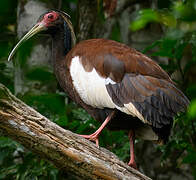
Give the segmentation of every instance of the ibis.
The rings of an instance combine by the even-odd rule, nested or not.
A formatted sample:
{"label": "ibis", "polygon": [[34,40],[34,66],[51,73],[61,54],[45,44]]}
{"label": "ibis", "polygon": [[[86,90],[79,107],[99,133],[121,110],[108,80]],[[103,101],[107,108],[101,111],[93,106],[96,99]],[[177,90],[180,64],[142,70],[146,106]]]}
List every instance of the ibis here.
{"label": "ibis", "polygon": [[112,40],[102,39],[91,39],[80,42],[76,44],[76,39],[71,21],[69,15],[64,12],[55,10],[51,10],[41,15],[37,22],[32,28],[17,44],[9,55],[8,60],[10,60],[20,45],[31,37],[40,32],[45,33],[50,35],[52,39],[52,56],[55,75],[60,85],[68,94],[72,100],[82,107],[96,120],[101,122],[102,124],[97,131],[90,135],[79,135],[85,138],[96,142],[96,145],[99,146],[98,137],[106,125],[109,130],[127,130],[130,141],[130,160],[128,164],[136,169],[134,150],[134,142],[136,137],[146,140],[150,140],[159,144],[167,143],[172,126],[174,117],[180,112],[185,111],[189,103],[188,98],[179,90],[166,72],[155,62],[150,58],[134,49],[126,45]]}

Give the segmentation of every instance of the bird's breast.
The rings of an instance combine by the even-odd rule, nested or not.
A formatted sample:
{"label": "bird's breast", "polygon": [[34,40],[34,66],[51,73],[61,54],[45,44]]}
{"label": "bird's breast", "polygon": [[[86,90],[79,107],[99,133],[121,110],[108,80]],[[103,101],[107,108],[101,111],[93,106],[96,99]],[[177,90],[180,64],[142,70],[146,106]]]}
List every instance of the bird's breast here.
{"label": "bird's breast", "polygon": [[116,83],[111,80],[112,79],[102,77],[98,74],[95,68],[93,68],[91,72],[86,72],[80,60],[80,56],[77,56],[72,59],[70,66],[70,72],[72,80],[74,87],[81,98],[85,103],[91,106],[98,108],[102,108],[106,107],[111,108],[115,108],[115,105],[112,100],[108,93],[105,85],[110,82],[111,83]]}

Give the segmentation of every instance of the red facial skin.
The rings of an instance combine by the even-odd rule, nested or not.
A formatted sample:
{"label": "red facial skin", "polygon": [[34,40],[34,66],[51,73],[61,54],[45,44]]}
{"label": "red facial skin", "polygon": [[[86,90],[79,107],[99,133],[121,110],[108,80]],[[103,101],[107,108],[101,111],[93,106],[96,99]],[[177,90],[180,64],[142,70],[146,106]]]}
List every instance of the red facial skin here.
{"label": "red facial skin", "polygon": [[44,16],[42,21],[40,22],[43,23],[44,23],[47,28],[50,24],[51,23],[55,21],[55,19],[56,21],[59,16],[59,14],[57,14],[57,13],[53,11],[53,12],[48,13],[45,15]]}

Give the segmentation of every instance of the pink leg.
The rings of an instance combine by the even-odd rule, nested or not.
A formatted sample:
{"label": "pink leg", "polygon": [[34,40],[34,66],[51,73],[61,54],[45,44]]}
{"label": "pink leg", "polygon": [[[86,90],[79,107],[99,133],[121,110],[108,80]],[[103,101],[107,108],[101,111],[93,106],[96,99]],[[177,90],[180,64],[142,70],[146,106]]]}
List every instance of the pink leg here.
{"label": "pink leg", "polygon": [[128,134],[130,141],[130,160],[128,164],[130,166],[136,169],[137,169],[137,166],[135,161],[134,148],[135,134],[133,130],[130,130],[129,132],[129,136]]}
{"label": "pink leg", "polygon": [[78,135],[82,137],[83,137],[92,141],[95,141],[96,142],[96,146],[99,147],[99,142],[98,138],[100,134],[104,128],[111,119],[113,116],[115,111],[113,111],[105,120],[102,124],[97,130],[97,132],[96,130],[93,134],[89,135]]}

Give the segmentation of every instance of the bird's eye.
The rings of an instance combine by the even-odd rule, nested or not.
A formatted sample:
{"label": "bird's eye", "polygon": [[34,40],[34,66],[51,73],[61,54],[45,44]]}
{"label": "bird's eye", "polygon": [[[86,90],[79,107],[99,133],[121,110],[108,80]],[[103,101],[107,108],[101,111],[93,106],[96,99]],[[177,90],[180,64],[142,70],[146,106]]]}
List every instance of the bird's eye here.
{"label": "bird's eye", "polygon": [[50,12],[50,13],[45,14],[43,20],[44,18],[45,23],[48,24],[46,23],[51,23],[58,19],[58,14],[54,12]]}
{"label": "bird's eye", "polygon": [[53,14],[49,14],[48,17],[48,19],[53,19],[54,18]]}

